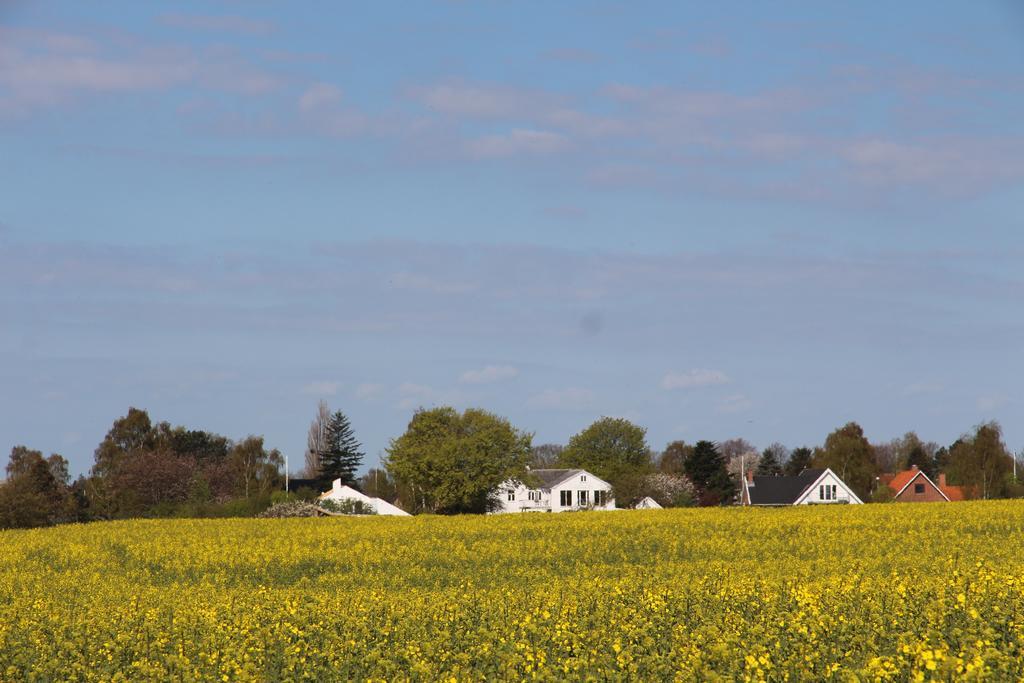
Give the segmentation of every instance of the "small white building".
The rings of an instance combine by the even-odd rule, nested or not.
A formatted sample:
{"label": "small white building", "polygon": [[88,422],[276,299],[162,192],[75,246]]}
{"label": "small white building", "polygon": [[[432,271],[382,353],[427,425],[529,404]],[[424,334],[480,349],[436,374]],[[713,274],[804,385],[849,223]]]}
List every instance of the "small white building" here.
{"label": "small white building", "polygon": [[379,515],[404,516],[411,516],[407,512],[379,498],[368,496],[348,486],[342,484],[341,479],[335,479],[332,483],[332,489],[319,495],[318,500],[331,500],[339,503],[349,500],[360,501]]}
{"label": "small white building", "polygon": [[663,507],[655,500],[651,496],[647,496],[634,505],[634,509],[663,509]]}
{"label": "small white building", "polygon": [[615,506],[611,484],[582,469],[534,469],[528,471],[523,480],[509,480],[500,485],[495,493],[500,507],[493,512],[500,513],[527,512],[559,512],[583,510],[614,510]]}

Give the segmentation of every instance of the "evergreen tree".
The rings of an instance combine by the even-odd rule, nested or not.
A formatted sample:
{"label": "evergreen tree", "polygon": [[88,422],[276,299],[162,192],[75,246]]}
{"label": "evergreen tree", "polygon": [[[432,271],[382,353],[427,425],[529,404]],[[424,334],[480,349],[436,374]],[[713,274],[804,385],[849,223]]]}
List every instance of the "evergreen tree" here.
{"label": "evergreen tree", "polygon": [[813,455],[811,450],[805,447],[801,447],[793,450],[784,468],[784,473],[789,476],[795,476],[800,474],[803,470],[808,468],[811,464]]}
{"label": "evergreen tree", "polygon": [[908,455],[907,464],[908,469],[916,465],[918,469],[931,479],[934,479],[936,475],[934,459],[928,455],[923,446],[918,444],[913,447]]}
{"label": "evergreen tree", "polygon": [[780,463],[774,448],[766,448],[763,452],[758,462],[755,474],[759,476],[774,476],[781,475],[783,470],[781,463]]}
{"label": "evergreen tree", "polygon": [[703,440],[696,443],[691,453],[684,463],[685,474],[696,487],[702,505],[717,505],[731,502],[735,495],[735,486],[728,472],[725,459],[713,442]]}
{"label": "evergreen tree", "polygon": [[356,483],[355,473],[361,464],[364,456],[360,449],[362,445],[356,440],[348,418],[340,411],[336,411],[331,417],[326,430],[326,444],[321,456],[320,469],[320,477],[329,481],[341,478],[342,484],[351,485]]}

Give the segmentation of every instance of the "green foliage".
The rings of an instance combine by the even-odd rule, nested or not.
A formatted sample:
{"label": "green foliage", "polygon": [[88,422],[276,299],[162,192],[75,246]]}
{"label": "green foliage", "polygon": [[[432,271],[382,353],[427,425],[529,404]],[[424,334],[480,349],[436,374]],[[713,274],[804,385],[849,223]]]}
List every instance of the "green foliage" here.
{"label": "green foliage", "polygon": [[882,503],[893,502],[895,498],[895,493],[888,485],[882,484],[876,485],[876,487],[870,498],[871,502],[876,503]]}
{"label": "green foliage", "polygon": [[770,448],[766,448],[763,452],[757,464],[755,475],[762,476],[777,476],[782,474],[783,467],[779,460],[776,449]]}
{"label": "green foliage", "polygon": [[323,500],[319,502],[320,507],[326,510],[333,512],[350,515],[373,515],[377,514],[373,507],[361,500],[348,498],[340,501],[332,500]]}
{"label": "green foliage", "polygon": [[693,451],[684,463],[685,474],[695,487],[701,505],[710,506],[730,503],[736,496],[736,487],[728,472],[725,459],[713,442],[702,440],[695,444]]}
{"label": "green foliage", "polygon": [[876,473],[874,449],[865,437],[862,429],[856,422],[850,422],[843,427],[832,432],[827,438],[824,446],[815,450],[814,463],[816,467],[829,468],[863,500],[869,498]]}
{"label": "green foliage", "polygon": [[531,435],[516,429],[505,419],[480,409],[468,409],[461,414],[451,407],[441,407],[429,410],[421,409],[416,412],[403,435],[393,440],[387,450],[386,469],[409,498],[405,503],[407,509],[448,514],[463,512],[485,513],[493,503],[491,496],[498,485],[508,479],[524,476],[531,454]]}
{"label": "green foliage", "polygon": [[650,450],[645,440],[646,430],[625,419],[602,417],[581,432],[573,436],[558,460],[561,467],[584,469],[612,484],[618,505],[627,505],[638,493],[638,485],[643,476],[649,473],[652,467]]}
{"label": "green foliage", "polygon": [[398,488],[396,483],[386,470],[377,468],[371,468],[364,476],[359,479],[359,489],[367,495],[373,497],[379,498],[388,502],[394,502],[398,497]]}
{"label": "green foliage", "polygon": [[937,473],[935,467],[934,459],[927,454],[922,445],[918,444],[913,447],[909,453],[906,464],[906,469],[916,467],[931,479],[934,479]]}
{"label": "green foliage", "polygon": [[800,447],[793,450],[783,469],[785,475],[790,476],[794,476],[798,475],[804,470],[811,466],[813,457],[813,451],[806,447]]}
{"label": "green foliage", "polygon": [[948,471],[951,482],[963,486],[968,497],[993,498],[1006,495],[1007,476],[1011,474],[1013,465],[1012,457],[1002,440],[1001,426],[995,422],[978,424],[973,435],[963,437],[950,447]]}
{"label": "green foliage", "polygon": [[339,479],[346,485],[355,484],[355,474],[362,462],[364,455],[360,450],[361,446],[354,436],[354,432],[348,419],[341,411],[336,411],[331,417],[325,431],[325,443],[320,454],[320,477],[328,481]]}

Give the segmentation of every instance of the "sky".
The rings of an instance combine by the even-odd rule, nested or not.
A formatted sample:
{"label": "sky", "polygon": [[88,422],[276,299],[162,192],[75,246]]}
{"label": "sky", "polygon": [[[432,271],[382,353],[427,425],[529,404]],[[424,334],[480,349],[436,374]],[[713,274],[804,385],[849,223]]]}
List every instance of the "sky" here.
{"label": "sky", "polygon": [[298,468],[319,399],[348,414],[373,466],[420,406],[484,407],[534,435],[534,443],[563,443],[600,416],[625,417],[644,427],[654,450],[673,440],[745,438],[755,444],[814,445],[851,420],[875,443],[914,432],[945,445],[983,421],[998,420],[1013,451],[1024,446],[1024,8],[1012,0],[872,2],[277,2],[0,2],[0,449],[20,444],[66,456],[74,473],[86,472],[110,423],[135,405],[159,419],[236,438],[261,434]]}

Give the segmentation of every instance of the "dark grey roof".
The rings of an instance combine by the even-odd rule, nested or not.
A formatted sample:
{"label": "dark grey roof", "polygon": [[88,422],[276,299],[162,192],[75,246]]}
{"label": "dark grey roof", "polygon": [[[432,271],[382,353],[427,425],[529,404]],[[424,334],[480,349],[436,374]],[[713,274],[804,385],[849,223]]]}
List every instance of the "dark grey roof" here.
{"label": "dark grey roof", "polygon": [[824,473],[825,469],[806,469],[797,476],[753,476],[754,485],[747,487],[751,505],[791,505]]}
{"label": "dark grey roof", "polygon": [[577,469],[532,469],[527,472],[524,482],[527,486],[535,486],[539,483],[538,488],[550,489],[575,475],[583,472],[583,470]]}

